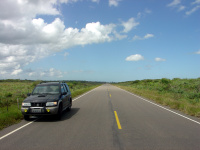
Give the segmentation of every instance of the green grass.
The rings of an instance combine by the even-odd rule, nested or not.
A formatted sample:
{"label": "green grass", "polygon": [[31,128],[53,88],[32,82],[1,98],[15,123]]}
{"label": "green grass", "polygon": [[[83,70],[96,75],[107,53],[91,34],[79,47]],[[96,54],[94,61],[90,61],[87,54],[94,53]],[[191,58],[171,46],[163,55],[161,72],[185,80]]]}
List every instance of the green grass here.
{"label": "green grass", "polygon": [[[32,91],[37,84],[41,82],[42,81],[37,81],[17,80],[0,80],[0,130],[13,124],[20,122],[23,118],[23,116],[20,109],[21,109],[21,104],[23,100],[27,97],[26,95]],[[72,94],[72,98],[76,97],[102,84],[102,83],[97,82],[77,81],[68,81],[66,82],[69,86]],[[17,98],[19,102],[19,110],[18,107]],[[8,107],[8,112],[7,110]]]}
{"label": "green grass", "polygon": [[87,87],[82,89],[78,89],[72,92],[72,97],[74,98],[78,96],[84,94],[82,93],[86,93],[86,92],[91,90],[99,86],[100,85],[95,85],[93,86]]}
{"label": "green grass", "polygon": [[0,130],[1,130],[6,127],[19,122],[23,119],[23,116],[20,110],[15,105],[11,105],[9,108],[9,110],[7,113],[7,107],[5,107],[1,108],[0,113],[1,114],[0,119]]}
{"label": "green grass", "polygon": [[200,78],[196,79],[182,79],[176,78],[172,80],[163,78],[164,79],[160,79],[150,80],[151,79],[145,80],[140,80],[124,82],[113,84],[115,85],[126,90],[136,94],[154,101],[157,103],[167,106],[171,107],[172,109],[176,109],[181,111],[189,115],[193,116],[200,117]]}

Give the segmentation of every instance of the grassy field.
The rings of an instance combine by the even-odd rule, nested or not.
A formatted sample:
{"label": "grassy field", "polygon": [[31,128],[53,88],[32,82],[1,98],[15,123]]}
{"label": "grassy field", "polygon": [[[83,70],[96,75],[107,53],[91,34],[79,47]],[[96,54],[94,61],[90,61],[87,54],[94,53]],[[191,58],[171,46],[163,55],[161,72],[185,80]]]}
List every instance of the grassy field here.
{"label": "grassy field", "polygon": [[[23,115],[21,113],[21,104],[23,100],[27,97],[27,93],[30,93],[38,83],[42,82],[41,81],[37,81],[19,80],[0,80],[0,130],[15,123],[19,122],[23,119]],[[97,82],[77,81],[68,81],[65,83],[67,83],[70,89],[72,94],[72,98],[73,98],[86,92],[102,84],[102,83]],[[17,101],[18,98],[18,103]]]}
{"label": "grassy field", "polygon": [[154,101],[160,104],[171,107],[171,108],[179,110],[183,112],[192,116],[200,117],[200,78],[196,79],[182,79],[176,78],[171,80],[169,79],[164,78],[162,79],[158,79],[152,80],[146,79],[148,80],[140,80],[124,82],[113,84],[115,85],[126,90],[136,94]]}

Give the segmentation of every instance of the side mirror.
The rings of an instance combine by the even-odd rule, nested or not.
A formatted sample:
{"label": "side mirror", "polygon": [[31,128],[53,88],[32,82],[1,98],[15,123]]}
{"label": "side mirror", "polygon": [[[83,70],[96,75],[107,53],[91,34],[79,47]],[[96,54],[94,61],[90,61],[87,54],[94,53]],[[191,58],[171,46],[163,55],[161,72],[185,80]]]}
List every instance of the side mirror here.
{"label": "side mirror", "polygon": [[62,95],[66,95],[67,93],[68,92],[63,92]]}
{"label": "side mirror", "polygon": [[27,96],[30,96],[31,94],[32,93],[27,93]]}

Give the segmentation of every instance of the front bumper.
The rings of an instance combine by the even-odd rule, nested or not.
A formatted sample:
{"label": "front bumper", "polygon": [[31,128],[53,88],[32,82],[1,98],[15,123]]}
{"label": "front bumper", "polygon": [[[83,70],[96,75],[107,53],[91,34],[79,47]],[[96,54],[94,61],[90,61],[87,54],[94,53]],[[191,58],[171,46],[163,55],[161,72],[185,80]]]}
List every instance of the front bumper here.
{"label": "front bumper", "polygon": [[58,106],[55,106],[51,107],[21,107],[21,111],[23,115],[35,115],[33,116],[42,115],[54,115],[58,113],[59,106],[58,108]]}

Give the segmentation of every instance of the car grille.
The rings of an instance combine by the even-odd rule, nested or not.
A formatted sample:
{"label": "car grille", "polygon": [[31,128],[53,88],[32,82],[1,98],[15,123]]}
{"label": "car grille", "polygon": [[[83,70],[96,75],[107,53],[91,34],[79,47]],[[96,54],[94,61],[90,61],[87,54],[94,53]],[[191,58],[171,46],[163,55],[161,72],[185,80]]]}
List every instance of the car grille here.
{"label": "car grille", "polygon": [[34,107],[42,107],[46,106],[46,103],[31,103],[31,106]]}

